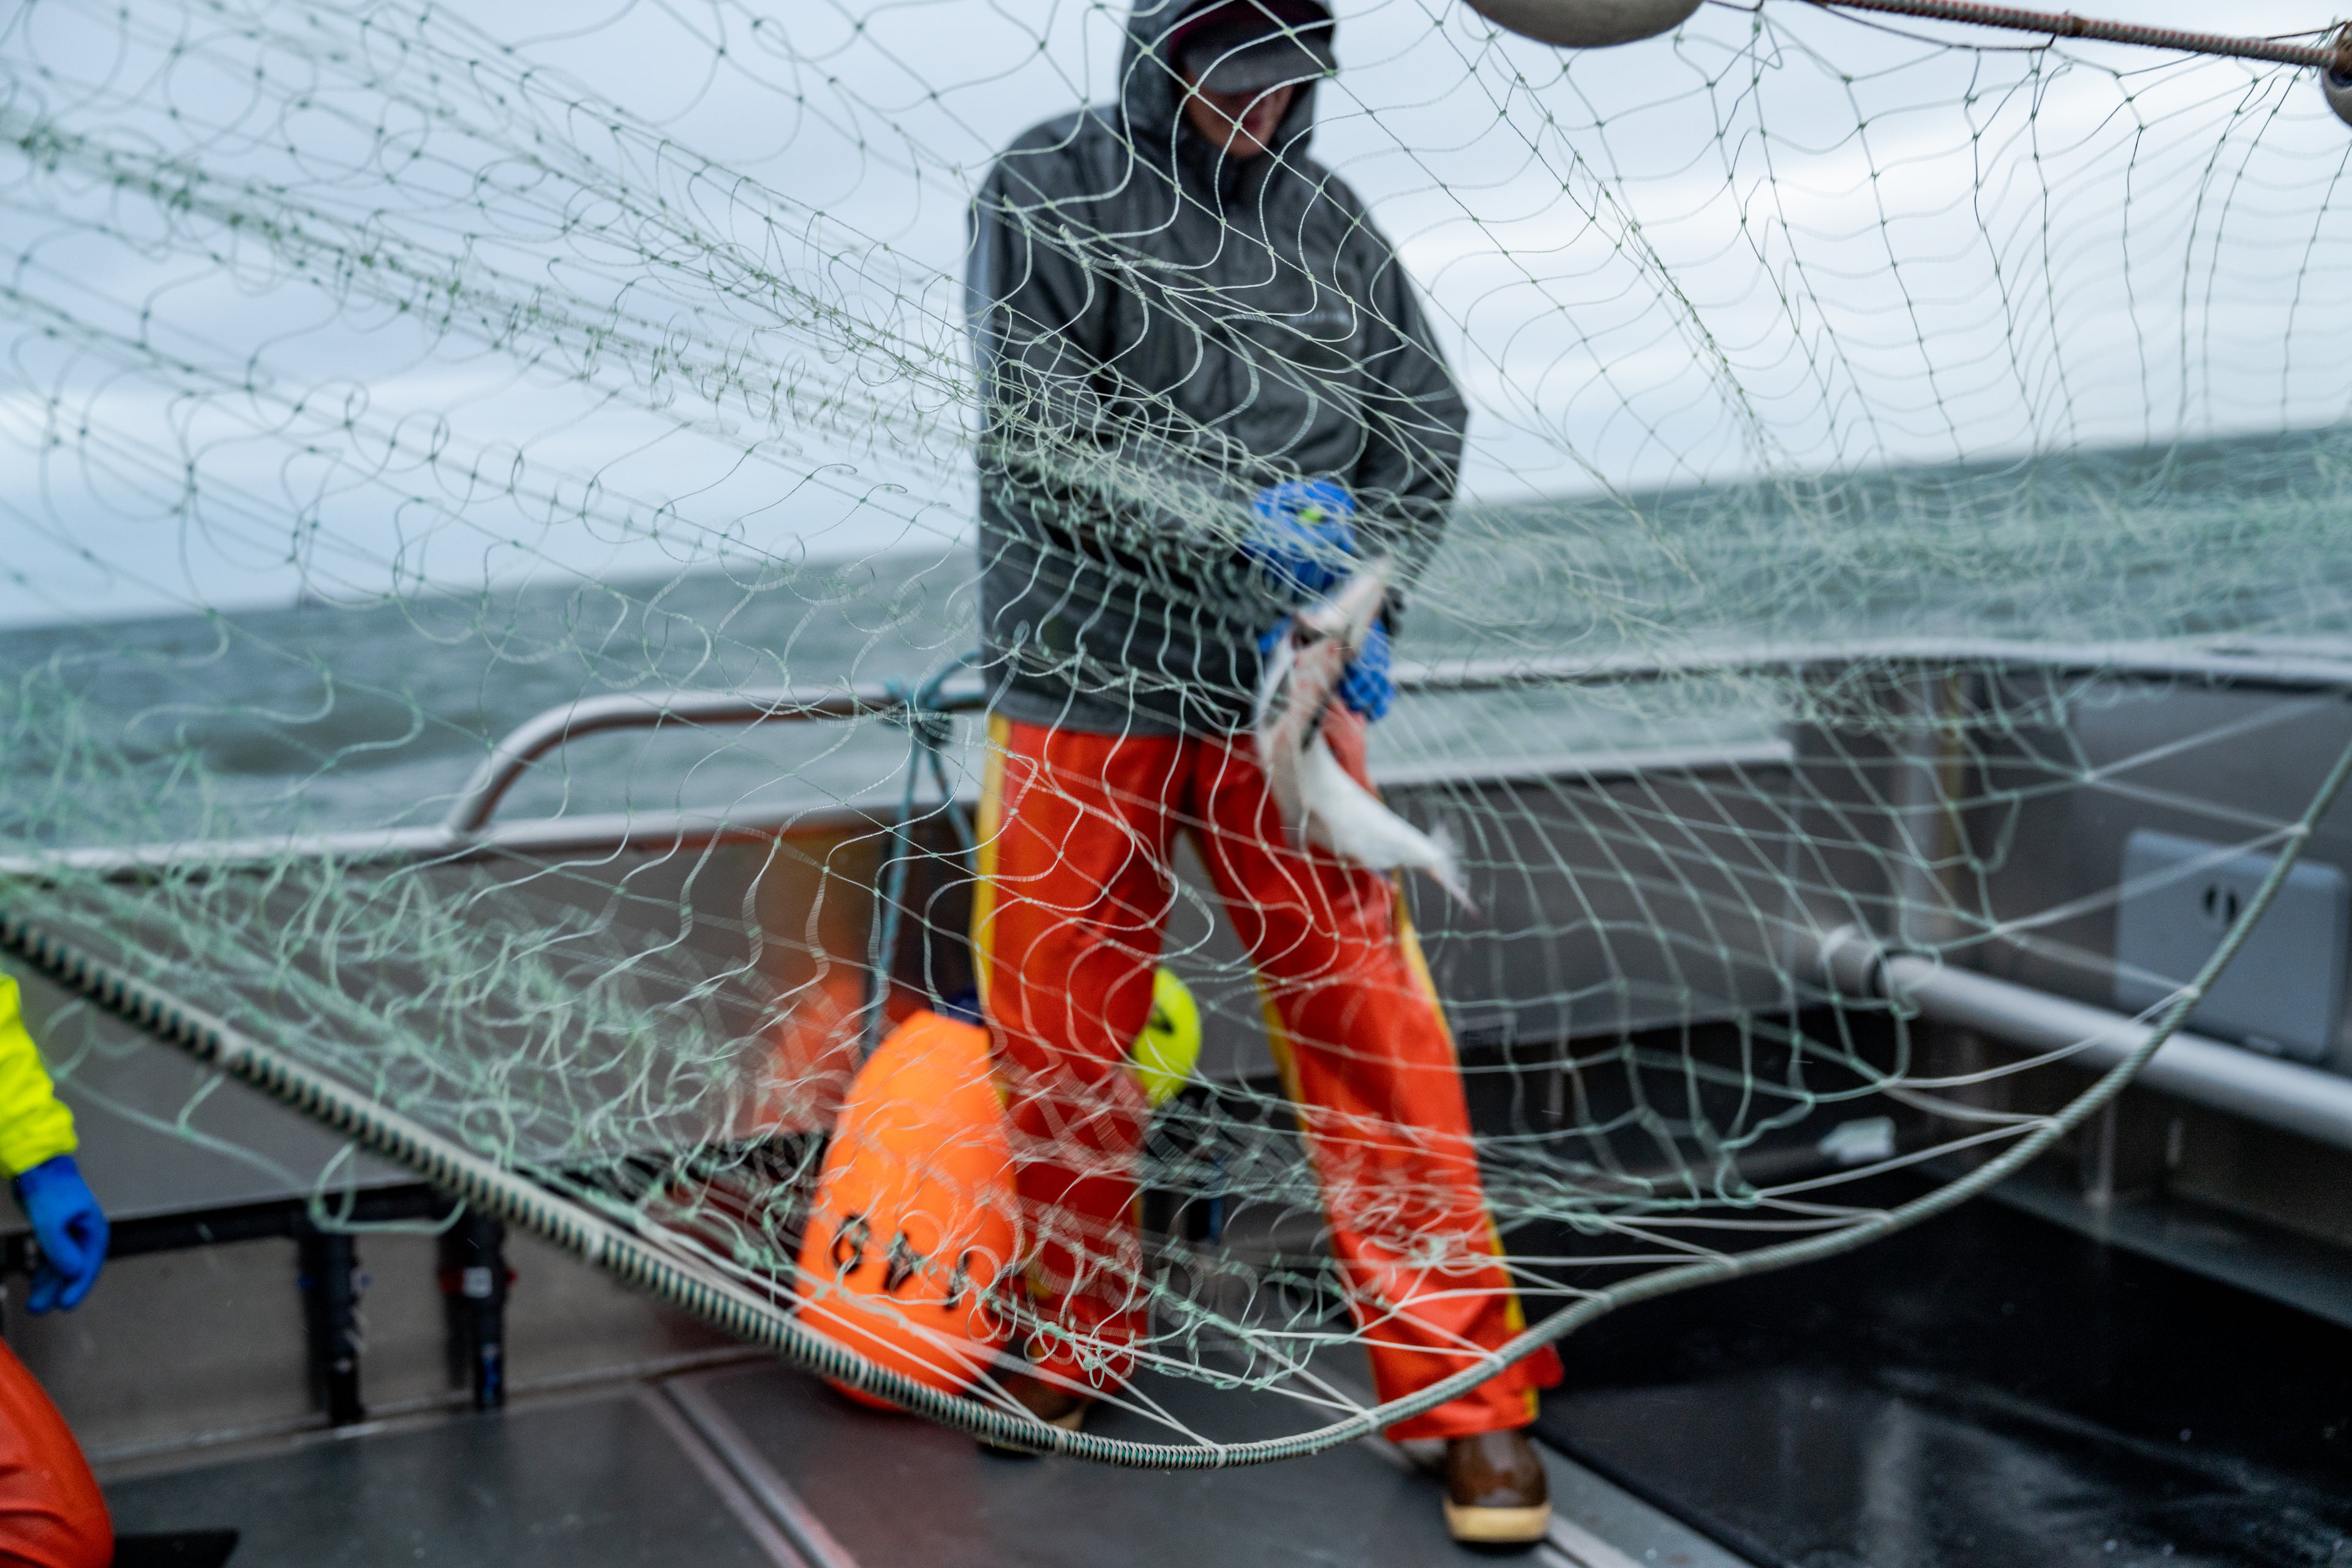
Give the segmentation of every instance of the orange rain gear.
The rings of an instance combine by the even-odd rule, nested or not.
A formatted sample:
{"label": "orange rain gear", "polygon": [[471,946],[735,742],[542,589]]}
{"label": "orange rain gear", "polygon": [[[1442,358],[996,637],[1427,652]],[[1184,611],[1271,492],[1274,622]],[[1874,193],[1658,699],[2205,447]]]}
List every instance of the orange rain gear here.
{"label": "orange rain gear", "polygon": [[[1107,1386],[1127,1378],[1146,1325],[1133,1163],[1149,1119],[1142,1088],[1122,1064],[1149,1014],[1163,921],[1175,895],[1170,858],[1179,831],[1190,835],[1255,967],[1277,1064],[1307,1139],[1338,1258],[1381,1400],[1403,1397],[1499,1347],[1525,1326],[1483,1194],[1456,1056],[1413,934],[1391,879],[1322,853],[1293,849],[1247,737],[1120,736],[1050,728],[995,719],[979,828],[981,883],[973,917],[984,1001],[1013,1121],[1032,1288],[1075,1339],[1048,1336],[1031,1352],[1046,1371]],[[1522,1426],[1535,1419],[1536,1390],[1559,1381],[1559,1362],[1547,1348],[1462,1396],[1390,1429],[1398,1439],[1456,1436]],[[1326,731],[1342,765],[1365,783],[1362,722],[1335,705]]]}
{"label": "orange rain gear", "polygon": [[0,1568],[106,1568],[114,1555],[113,1533],[104,1499],[70,1430],[36,1379],[4,1342],[0,1344]]}

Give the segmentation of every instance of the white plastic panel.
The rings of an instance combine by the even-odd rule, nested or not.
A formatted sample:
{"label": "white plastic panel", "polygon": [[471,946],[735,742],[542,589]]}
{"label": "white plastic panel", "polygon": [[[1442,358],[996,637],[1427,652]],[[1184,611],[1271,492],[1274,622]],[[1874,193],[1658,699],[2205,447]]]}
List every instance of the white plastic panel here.
{"label": "white plastic panel", "polygon": [[[2306,861],[2296,866],[2238,954],[2190,1016],[2189,1028],[2307,1063],[2326,1061],[2331,1057],[2343,1001],[2347,941],[2352,941],[2352,890],[2339,868]],[[2133,1013],[2158,1002],[2197,974],[2271,869],[2271,858],[2180,836],[2144,829],[2131,833],[2123,856],[2123,897],[2118,910],[2115,1001]]]}

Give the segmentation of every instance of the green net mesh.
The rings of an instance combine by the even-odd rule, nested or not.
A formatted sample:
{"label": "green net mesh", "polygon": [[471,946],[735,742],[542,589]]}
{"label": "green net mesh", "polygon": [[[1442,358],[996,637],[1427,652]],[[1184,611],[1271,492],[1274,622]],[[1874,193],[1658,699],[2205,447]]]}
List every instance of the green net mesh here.
{"label": "green net mesh", "polygon": [[[1314,88],[1314,142],[1272,155],[1297,180],[1344,179],[1336,320],[1251,303],[1303,240],[1256,208],[1172,196],[1154,161],[1175,128],[1103,120],[1131,159],[1093,207],[999,202],[1024,256],[1100,291],[1043,321],[970,223],[997,153],[1042,115],[1136,100],[1123,7],[628,5],[605,13],[34,0],[0,12],[0,845],[6,909],[766,1300],[789,1300],[824,1142],[866,1050],[914,1006],[958,1004],[980,979],[967,936],[994,832],[979,796],[1009,743],[980,710],[1016,673],[1067,689],[1072,724],[1209,700],[1209,663],[1286,609],[1241,552],[1262,483],[1354,473],[1245,415],[1337,402],[1389,455],[1358,495],[1361,532],[1399,561],[1397,707],[1370,731],[1370,772],[1400,815],[1456,846],[1472,900],[1398,879],[1457,1057],[1497,1262],[1538,1331],[1432,1357],[1448,1372],[1524,1358],[1556,1316],[1674,1269],[1873,1229],[2083,1108],[2097,1054],[1939,1032],[1822,958],[1831,934],[2178,1022],[2192,976],[2117,966],[2125,830],[2158,827],[2258,874],[2300,848],[2337,754],[2352,583],[2352,353],[2330,284],[2352,260],[2351,144],[2306,71],[2088,45],[2018,47],[1785,3],[1705,7],[1669,38],[1590,55],[1543,48],[1434,0],[1343,6],[1338,77]],[[1152,1377],[1199,1377],[1296,1394],[1306,1428],[1381,1405],[1353,1360],[1382,1303],[1334,1259],[1325,1189],[1265,1034],[1266,953],[1245,951],[1202,861],[1211,825],[1189,816],[1141,855],[1160,900],[1137,917],[1202,1009],[1203,1055],[1121,1151],[1088,1118],[1138,1114],[1125,1088],[1015,1155],[1139,1183],[1137,1240],[1097,1225],[1080,1254],[1139,1321],[1128,1406],[1153,1416]],[[1443,1277],[1491,1256],[1396,1192],[1364,1200],[1387,1244]],[[1432,399],[1396,369],[1418,331],[1469,411],[1457,469]],[[1067,1328],[1008,1268],[987,1309],[1021,1333]],[[1020,338],[1025,377],[974,380],[973,329]],[[1376,1152],[1427,1132],[1373,1109],[1345,1135]],[[1115,193],[1166,216],[1132,233],[1095,228]],[[1055,360],[1089,310],[1116,353]],[[1136,344],[1175,321],[1192,357],[1154,361]],[[61,1028],[54,1067],[119,1043]],[[1155,1442],[1215,1446],[1170,1418]]]}

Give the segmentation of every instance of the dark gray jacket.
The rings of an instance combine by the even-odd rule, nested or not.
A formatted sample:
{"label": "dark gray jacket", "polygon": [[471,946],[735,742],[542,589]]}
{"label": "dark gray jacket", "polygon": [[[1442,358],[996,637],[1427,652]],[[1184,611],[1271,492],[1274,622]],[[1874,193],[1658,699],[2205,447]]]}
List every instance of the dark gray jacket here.
{"label": "dark gray jacket", "polygon": [[1407,581],[1435,546],[1455,484],[1466,414],[1398,259],[1350,189],[1307,156],[1314,89],[1297,92],[1269,154],[1235,162],[1181,125],[1179,83],[1160,46],[1176,19],[1214,0],[1138,0],[1122,56],[1119,102],[1068,113],[1026,132],[1001,157],[973,202],[967,288],[984,413],[980,449],[982,638],[998,710],[1016,719],[1097,731],[1226,733],[1245,727],[1257,669],[1256,637],[1287,608],[1238,555],[1251,495],[1283,479],[1334,478],[1356,494],[1366,551],[1396,552]]}

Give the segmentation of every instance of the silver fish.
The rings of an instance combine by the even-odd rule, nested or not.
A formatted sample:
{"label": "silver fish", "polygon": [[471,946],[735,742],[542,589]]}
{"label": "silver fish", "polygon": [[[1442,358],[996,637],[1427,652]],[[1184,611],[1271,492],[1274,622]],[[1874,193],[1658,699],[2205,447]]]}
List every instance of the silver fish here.
{"label": "silver fish", "polygon": [[1255,702],[1255,737],[1257,757],[1295,847],[1315,846],[1377,871],[1408,868],[1425,871],[1465,908],[1475,908],[1446,833],[1425,834],[1390,810],[1341,768],[1322,733],[1323,718],[1349,665],[1360,652],[1387,595],[1391,568],[1385,557],[1367,563],[1328,596],[1297,612],[1268,656]]}

